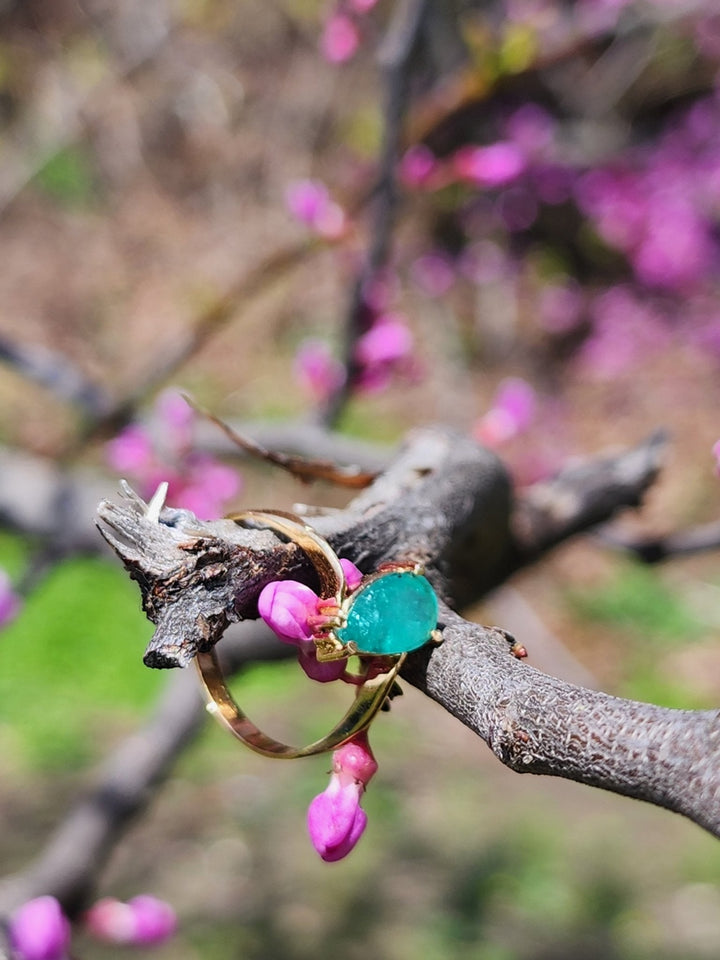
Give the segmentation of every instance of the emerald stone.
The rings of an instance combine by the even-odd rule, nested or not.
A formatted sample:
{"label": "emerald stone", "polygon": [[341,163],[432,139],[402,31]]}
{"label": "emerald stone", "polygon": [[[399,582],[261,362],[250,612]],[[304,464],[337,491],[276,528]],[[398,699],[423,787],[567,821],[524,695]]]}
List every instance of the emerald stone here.
{"label": "emerald stone", "polygon": [[345,625],[334,632],[342,644],[354,643],[359,652],[377,655],[397,655],[417,649],[427,643],[437,624],[438,602],[433,588],[424,576],[408,571],[392,571],[370,580],[352,595],[347,608]]}

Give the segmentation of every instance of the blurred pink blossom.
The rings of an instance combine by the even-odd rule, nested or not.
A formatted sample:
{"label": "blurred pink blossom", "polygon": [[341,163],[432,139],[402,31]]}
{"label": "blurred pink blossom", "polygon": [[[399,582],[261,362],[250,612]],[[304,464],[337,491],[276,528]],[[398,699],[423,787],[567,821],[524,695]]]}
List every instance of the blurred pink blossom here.
{"label": "blurred pink blossom", "polygon": [[440,252],[432,252],[415,259],[410,268],[410,273],[413,280],[425,293],[432,297],[439,298],[446,294],[452,286],[455,280],[455,271],[453,265],[447,256]]}
{"label": "blurred pink blossom", "polygon": [[535,391],[528,382],[520,378],[507,378],[501,382],[488,411],[476,424],[473,433],[476,439],[489,447],[496,447],[514,438],[528,429],[534,419],[537,405]]}
{"label": "blurred pink blossom", "polygon": [[651,353],[669,345],[670,334],[662,318],[651,305],[643,300],[627,285],[619,285],[609,289],[595,298],[591,306],[592,332],[583,344],[578,355],[580,366],[599,379],[610,379],[624,372]]}
{"label": "blurred pink blossom", "polygon": [[347,225],[346,215],[340,205],[332,200],[326,186],[321,181],[310,179],[303,179],[291,183],[287,188],[285,197],[288,210],[296,219],[326,239],[330,240],[337,239],[345,233]]}
{"label": "blurred pink blossom", "polygon": [[399,165],[398,175],[401,182],[408,188],[417,188],[426,185],[438,168],[438,164],[435,156],[429,148],[423,144],[418,144],[409,148],[403,156]]}
{"label": "blurred pink blossom", "polygon": [[720,477],[720,439],[712,446],[712,454],[714,458],[715,462],[715,468],[716,472]]}
{"label": "blurred pink blossom", "polygon": [[293,368],[295,377],[301,386],[317,400],[324,400],[342,385],[345,379],[345,370],[343,364],[332,355],[328,344],[324,341],[313,339],[302,341],[294,359]]}
{"label": "blurred pink blossom", "polygon": [[356,52],[360,42],[360,36],[357,26],[351,17],[342,10],[336,9],[328,16],[324,24],[320,42],[320,50],[322,55],[328,62],[336,64],[344,63],[353,57]]}
{"label": "blurred pink blossom", "polygon": [[538,322],[547,330],[552,333],[565,333],[575,328],[580,320],[584,299],[580,287],[572,281],[562,283],[547,284],[541,291],[538,302]]}
{"label": "blurred pink blossom", "polygon": [[67,952],[70,941],[70,924],[65,916],[57,899],[51,896],[42,896],[27,902],[18,909],[11,918],[9,924],[9,939],[20,960],[67,960]]}
{"label": "blurred pink blossom", "polygon": [[129,425],[106,445],[106,457],[111,468],[129,479],[139,487],[140,494],[146,499],[151,497],[160,482],[168,482],[168,503],[191,510],[201,519],[213,519],[223,515],[227,503],[239,492],[241,484],[238,472],[207,454],[193,450],[193,426],[195,414],[180,393],[170,390],[159,396],[147,427],[135,424]]}
{"label": "blurred pink blossom", "polygon": [[369,392],[383,389],[388,385],[394,375],[402,372],[410,366],[413,348],[413,336],[403,315],[398,313],[386,313],[377,317],[370,328],[359,338],[355,350],[355,359],[360,369],[357,380],[358,388]]}
{"label": "blurred pink blossom", "polygon": [[171,937],[176,931],[177,923],[175,912],[169,904],[153,896],[147,895],[138,895],[126,903],[112,898],[105,898],[94,904],[85,915],[85,923],[89,932],[99,939],[109,943],[140,946],[148,946],[162,943]]}
{"label": "blurred pink blossom", "polygon": [[333,753],[333,768],[329,784],[325,791],[314,798],[309,807],[307,821],[311,842],[324,861],[332,862],[342,859],[355,847],[366,827],[367,817],[360,805],[362,795],[368,783],[378,769],[367,739],[367,732],[363,731]]}
{"label": "blurred pink blossom", "polygon": [[526,103],[514,111],[508,118],[505,125],[506,132],[509,140],[513,142],[524,156],[535,159],[547,156],[549,148],[553,145],[556,124],[550,114],[536,103]]}
{"label": "blurred pink blossom", "polygon": [[456,175],[461,179],[482,187],[498,187],[516,180],[526,169],[526,159],[516,144],[508,141],[499,141],[487,146],[473,146],[463,147],[455,153],[452,163]]}
{"label": "blurred pink blossom", "polygon": [[15,619],[21,608],[22,602],[19,596],[14,590],[10,579],[8,575],[4,570],[0,569],[0,628],[7,625]]}

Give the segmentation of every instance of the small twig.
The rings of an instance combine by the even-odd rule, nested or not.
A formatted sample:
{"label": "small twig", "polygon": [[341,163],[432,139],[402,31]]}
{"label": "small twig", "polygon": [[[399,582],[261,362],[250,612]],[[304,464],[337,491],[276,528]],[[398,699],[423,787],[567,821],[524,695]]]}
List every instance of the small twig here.
{"label": "small twig", "polygon": [[357,466],[341,466],[330,461],[306,458],[269,450],[257,442],[243,435],[222,420],[199,405],[191,398],[185,395],[185,399],[194,410],[218,427],[232,443],[249,455],[273,465],[288,472],[294,477],[304,483],[320,480],[348,488],[359,489],[366,487],[375,479],[376,474],[363,471]]}

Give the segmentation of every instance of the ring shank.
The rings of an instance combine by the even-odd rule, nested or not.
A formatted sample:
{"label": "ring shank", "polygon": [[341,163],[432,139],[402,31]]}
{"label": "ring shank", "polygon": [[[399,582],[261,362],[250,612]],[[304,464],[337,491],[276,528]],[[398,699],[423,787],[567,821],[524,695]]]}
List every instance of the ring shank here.
{"label": "ring shank", "polygon": [[356,688],[356,695],[350,708],[340,722],[325,736],[305,747],[295,747],[278,741],[261,731],[239,707],[227,686],[214,651],[197,654],[196,661],[201,681],[208,700],[207,708],[233,735],[256,753],[272,758],[289,759],[311,756],[334,750],[366,728],[381,708],[391,690],[405,655],[396,658],[389,670],[366,680]]}

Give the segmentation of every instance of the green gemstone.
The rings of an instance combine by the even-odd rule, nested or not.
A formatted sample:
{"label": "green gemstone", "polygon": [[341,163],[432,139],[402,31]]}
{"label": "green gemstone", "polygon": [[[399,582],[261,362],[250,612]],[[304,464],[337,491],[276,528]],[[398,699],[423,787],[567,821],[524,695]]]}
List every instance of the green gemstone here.
{"label": "green gemstone", "polygon": [[438,612],[438,602],[433,588],[425,577],[409,571],[397,571],[383,574],[360,587],[350,599],[345,626],[336,630],[335,634],[342,644],[355,643],[359,652],[377,655],[397,655],[417,649],[427,643],[437,624]]}

